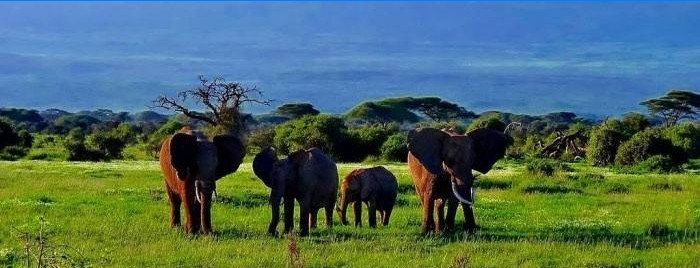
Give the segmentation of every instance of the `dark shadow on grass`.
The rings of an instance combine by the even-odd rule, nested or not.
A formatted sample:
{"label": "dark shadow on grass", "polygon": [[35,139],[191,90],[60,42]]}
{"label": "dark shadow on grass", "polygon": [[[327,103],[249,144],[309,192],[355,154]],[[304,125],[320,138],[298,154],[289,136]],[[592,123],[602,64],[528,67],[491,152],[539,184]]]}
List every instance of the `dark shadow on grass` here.
{"label": "dark shadow on grass", "polygon": [[[696,230],[686,230],[674,229],[667,226],[657,227],[652,226],[648,232],[644,233],[620,233],[614,232],[607,227],[590,227],[564,226],[535,232],[523,233],[517,232],[500,228],[481,228],[474,234],[466,234],[460,229],[444,234],[437,236],[434,242],[436,246],[440,246],[467,241],[484,241],[497,242],[501,241],[516,242],[526,241],[539,242],[554,242],[571,243],[589,245],[593,244],[604,243],[622,247],[628,247],[634,249],[647,249],[662,246],[669,243],[685,243],[692,244],[700,242],[700,231]],[[422,237],[418,239],[426,239],[426,237]]]}

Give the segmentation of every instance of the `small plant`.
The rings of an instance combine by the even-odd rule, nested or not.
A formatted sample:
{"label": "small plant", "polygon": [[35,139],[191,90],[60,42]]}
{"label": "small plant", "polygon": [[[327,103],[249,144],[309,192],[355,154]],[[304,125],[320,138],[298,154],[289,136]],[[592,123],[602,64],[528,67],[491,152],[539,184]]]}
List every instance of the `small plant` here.
{"label": "small plant", "polygon": [[289,260],[289,266],[293,268],[300,268],[304,267],[303,259],[301,257],[300,252],[298,246],[297,239],[295,235],[292,235],[289,237],[290,241],[288,246]]}
{"label": "small plant", "polygon": [[525,167],[529,174],[540,175],[551,177],[558,171],[569,171],[571,170],[568,166],[561,162],[554,160],[550,159],[538,158],[531,158],[525,161]]}
{"label": "small plant", "polygon": [[451,266],[449,267],[454,268],[465,268],[470,267],[470,256],[467,254],[460,254],[455,257]]}
{"label": "small plant", "polygon": [[613,182],[608,184],[607,185],[605,191],[606,193],[611,194],[620,194],[629,193],[631,188],[627,185],[619,182]]}
{"label": "small plant", "polygon": [[36,266],[37,267],[86,267],[88,266],[82,253],[69,245],[63,244],[54,244],[49,241],[50,236],[47,227],[47,223],[43,217],[40,217],[38,229],[35,234],[28,231],[21,231],[16,228],[12,228],[18,233],[17,237],[21,240],[24,254],[22,262],[28,267]]}
{"label": "small plant", "polygon": [[675,182],[671,182],[667,180],[662,181],[654,182],[649,186],[650,189],[660,191],[682,191],[683,189],[681,185]]}

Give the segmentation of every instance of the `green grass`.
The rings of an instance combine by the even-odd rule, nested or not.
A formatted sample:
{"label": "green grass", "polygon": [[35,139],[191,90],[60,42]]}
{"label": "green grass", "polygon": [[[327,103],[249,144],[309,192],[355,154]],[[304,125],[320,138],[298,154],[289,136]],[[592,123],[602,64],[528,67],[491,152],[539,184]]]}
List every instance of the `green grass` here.
{"label": "green grass", "polygon": [[[454,264],[478,267],[540,267],[544,266],[583,267],[696,267],[700,260],[700,174],[645,175],[618,174],[605,169],[588,167],[584,164],[572,164],[573,171],[548,177],[526,174],[523,165],[513,162],[502,162],[490,174],[479,176],[477,202],[475,206],[476,219],[481,228],[475,236],[460,234],[420,236],[420,206],[404,163],[386,165],[399,178],[400,195],[390,226],[373,229],[338,225],[338,216],[334,215],[336,225],[330,232],[323,224],[307,238],[298,238],[298,249],[306,267],[344,266],[349,267],[448,267]],[[250,164],[244,164],[237,173],[221,180],[218,186],[219,198],[213,209],[214,235],[207,237],[191,237],[168,227],[168,207],[161,175],[156,162],[146,161],[99,163],[79,163],[36,161],[0,162],[0,265],[19,266],[23,252],[17,231],[36,231],[40,216],[46,219],[50,243],[66,244],[80,251],[91,266],[140,267],[144,266],[179,267],[283,267],[289,264],[288,249],[290,238],[272,238],[265,233],[271,212],[267,204],[268,189],[251,173]],[[341,178],[351,170],[364,164],[339,164]],[[460,226],[463,218],[459,211],[458,222]]]}

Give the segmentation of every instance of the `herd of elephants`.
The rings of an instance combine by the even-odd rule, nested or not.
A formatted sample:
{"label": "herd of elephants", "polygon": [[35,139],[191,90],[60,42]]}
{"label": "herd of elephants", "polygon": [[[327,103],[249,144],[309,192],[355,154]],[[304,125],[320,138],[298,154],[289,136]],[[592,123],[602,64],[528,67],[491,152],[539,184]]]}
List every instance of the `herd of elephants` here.
{"label": "herd of elephants", "polygon": [[[269,200],[272,208],[272,215],[268,230],[269,234],[276,235],[280,214],[280,205],[284,207],[284,233],[290,232],[294,229],[293,217],[295,199],[300,206],[299,227],[301,236],[307,236],[310,228],[316,228],[317,213],[321,208],[325,209],[325,219],[328,227],[332,226],[333,209],[337,210],[343,224],[347,224],[346,213],[349,204],[353,203],[356,227],[361,224],[361,211],[363,202],[368,207],[369,225],[375,228],[378,211],[382,225],[388,224],[397,195],[398,186],[395,176],[382,166],[354,170],[345,177],[340,186],[340,200],[336,206],[339,182],[336,164],[318,148],[294,151],[281,160],[274,148],[266,148],[256,155],[252,164],[254,172],[271,191]],[[422,204],[422,233],[447,231],[453,229],[458,205],[462,206],[465,218],[464,231],[473,232],[476,228],[472,207],[474,196],[472,169],[484,174],[490,170],[496,161],[504,157],[506,149],[514,141],[506,133],[486,128],[477,129],[464,134],[431,128],[418,128],[408,132],[408,150],[407,161],[417,194]],[[171,205],[170,222],[173,227],[181,225],[180,206],[184,203],[185,219],[185,231],[192,234],[208,234],[212,232],[211,219],[211,205],[216,193],[216,180],[236,171],[243,160],[246,150],[240,139],[229,135],[220,135],[209,139],[201,133],[184,127],[180,132],[165,139],[160,150],[160,165],[165,178],[166,191]]]}

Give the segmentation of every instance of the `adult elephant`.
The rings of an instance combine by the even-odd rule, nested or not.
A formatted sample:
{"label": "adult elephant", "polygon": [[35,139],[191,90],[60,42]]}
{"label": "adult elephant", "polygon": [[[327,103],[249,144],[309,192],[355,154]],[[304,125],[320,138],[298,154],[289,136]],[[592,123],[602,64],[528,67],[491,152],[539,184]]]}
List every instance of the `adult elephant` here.
{"label": "adult elephant", "polygon": [[338,176],[336,164],[318,148],[313,148],[306,150],[300,150],[293,152],[283,159],[278,159],[277,154],[274,148],[266,148],[256,155],[253,162],[253,168],[255,173],[267,187],[271,188],[270,201],[272,208],[272,218],[267,231],[273,235],[277,234],[276,228],[279,221],[280,206],[283,200],[284,206],[284,229],[285,233],[292,231],[293,223],[294,199],[298,201],[300,208],[299,224],[301,236],[307,236],[309,232],[309,227],[316,228],[317,213],[320,208],[324,208],[327,227],[332,227],[332,217],[338,189]]}
{"label": "adult elephant", "polygon": [[[504,156],[506,148],[514,141],[503,132],[485,128],[477,129],[464,135],[455,134],[432,128],[419,128],[408,132],[408,163],[416,191],[421,202],[423,211],[422,224],[422,233],[427,233],[433,230],[438,232],[453,229],[458,200],[462,205],[465,218],[464,230],[472,233],[476,228],[472,207],[474,194],[473,184],[474,178],[471,170],[475,170],[483,174],[491,170],[496,161]],[[437,222],[434,221],[434,213],[437,209]],[[446,203],[448,208],[446,216],[444,210]]]}
{"label": "adult elephant", "polygon": [[244,158],[245,152],[244,146],[238,138],[228,135],[219,135],[210,140],[198,132],[194,132],[188,128],[183,128],[180,132],[165,139],[161,147],[160,156],[160,165],[165,178],[166,191],[171,205],[171,212],[170,216],[171,226],[175,227],[180,225],[180,205],[184,203],[186,218],[185,231],[194,235],[201,230],[205,235],[212,232],[210,209],[216,189],[216,181],[221,178],[236,171]]}

